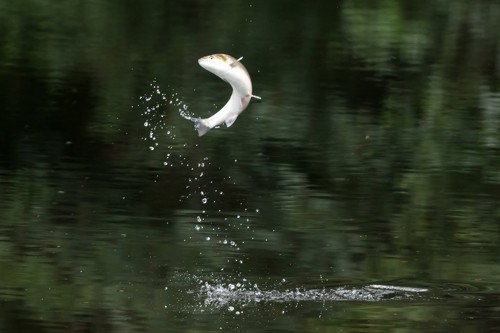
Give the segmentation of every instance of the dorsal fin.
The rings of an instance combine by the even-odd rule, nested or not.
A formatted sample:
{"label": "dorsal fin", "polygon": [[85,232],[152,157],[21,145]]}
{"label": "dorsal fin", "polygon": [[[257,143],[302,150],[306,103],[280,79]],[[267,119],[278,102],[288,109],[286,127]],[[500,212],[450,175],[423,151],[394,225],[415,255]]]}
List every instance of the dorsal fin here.
{"label": "dorsal fin", "polygon": [[234,61],[229,65],[234,68],[238,62],[239,63],[243,58],[243,56],[239,58]]}

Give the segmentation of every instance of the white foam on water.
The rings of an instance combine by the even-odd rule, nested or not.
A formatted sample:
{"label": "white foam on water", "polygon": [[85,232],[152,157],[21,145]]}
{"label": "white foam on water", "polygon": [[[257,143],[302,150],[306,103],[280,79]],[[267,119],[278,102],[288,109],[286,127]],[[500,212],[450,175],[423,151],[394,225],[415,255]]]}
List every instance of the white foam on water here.
{"label": "white foam on water", "polygon": [[318,302],[333,301],[356,301],[371,302],[393,300],[413,300],[421,299],[422,294],[428,292],[428,289],[402,286],[382,285],[352,286],[344,286],[319,288],[313,289],[299,288],[291,289],[273,288],[265,289],[244,279],[242,282],[231,282],[227,283],[215,282],[202,282],[199,293],[205,307],[222,308],[229,306],[235,307],[251,303],[270,302],[295,302],[314,301]]}

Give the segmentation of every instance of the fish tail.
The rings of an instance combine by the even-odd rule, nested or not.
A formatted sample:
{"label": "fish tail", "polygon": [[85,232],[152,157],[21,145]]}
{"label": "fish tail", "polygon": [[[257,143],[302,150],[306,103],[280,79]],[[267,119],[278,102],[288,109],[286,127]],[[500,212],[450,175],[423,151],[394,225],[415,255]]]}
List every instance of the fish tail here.
{"label": "fish tail", "polygon": [[197,119],[193,119],[195,129],[198,131],[199,136],[202,136],[208,132],[211,128],[211,127],[207,125],[205,120],[200,118],[195,118]]}

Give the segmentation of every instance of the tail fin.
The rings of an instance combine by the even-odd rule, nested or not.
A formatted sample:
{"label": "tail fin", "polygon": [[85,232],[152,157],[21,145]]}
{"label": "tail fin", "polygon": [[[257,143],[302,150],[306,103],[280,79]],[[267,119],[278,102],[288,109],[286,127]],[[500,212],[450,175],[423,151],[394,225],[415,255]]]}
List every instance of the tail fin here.
{"label": "tail fin", "polygon": [[195,129],[198,131],[199,136],[202,136],[208,132],[211,128],[211,127],[206,124],[204,119],[198,118],[194,119],[191,120],[193,120]]}

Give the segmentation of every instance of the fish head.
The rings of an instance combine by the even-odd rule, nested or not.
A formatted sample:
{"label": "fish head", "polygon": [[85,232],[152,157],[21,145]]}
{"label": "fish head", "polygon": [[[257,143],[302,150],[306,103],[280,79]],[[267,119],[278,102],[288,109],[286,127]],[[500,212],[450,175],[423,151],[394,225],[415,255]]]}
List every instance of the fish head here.
{"label": "fish head", "polygon": [[234,58],[225,54],[213,54],[200,58],[198,61],[201,67],[225,80],[228,72],[232,69],[232,65],[238,61]]}
{"label": "fish head", "polygon": [[241,62],[230,55],[219,53],[221,54],[213,54],[197,59],[200,66],[219,77],[223,80],[231,84],[234,88],[247,94],[251,94],[252,89],[251,82],[248,72]]}

